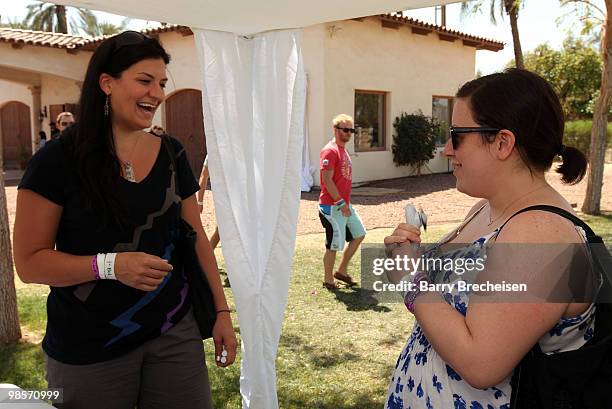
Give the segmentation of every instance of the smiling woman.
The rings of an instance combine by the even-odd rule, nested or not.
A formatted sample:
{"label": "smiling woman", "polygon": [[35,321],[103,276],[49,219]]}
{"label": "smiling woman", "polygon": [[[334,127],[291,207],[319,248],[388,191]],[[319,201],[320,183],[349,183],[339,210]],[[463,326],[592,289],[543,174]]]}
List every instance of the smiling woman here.
{"label": "smiling woman", "polygon": [[[404,301],[409,312],[414,314],[416,322],[411,335],[397,362],[388,390],[386,408],[511,408],[513,392],[512,374],[522,358],[535,346],[548,355],[581,349],[597,330],[594,325],[596,306],[593,302],[601,276],[591,268],[577,268],[579,276],[568,278],[561,275],[575,266],[588,266],[590,254],[583,246],[585,242],[584,231],[560,216],[573,213],[572,206],[546,181],[545,174],[558,154],[563,162],[557,170],[565,183],[577,183],[584,175],[587,161],[578,150],[563,145],[563,114],[560,103],[551,86],[541,77],[528,71],[512,69],[472,80],[461,87],[453,104],[452,123],[444,152],[453,164],[457,189],[464,194],[482,199],[468,213],[463,223],[432,247],[416,252],[411,244],[420,242],[420,230],[413,225],[402,223],[385,239],[392,256],[445,258],[454,260],[452,271],[428,266],[418,270],[411,280],[415,290],[409,290]],[[565,289],[568,282],[578,283],[585,291],[582,295],[551,299],[552,290]],[[460,267],[479,259],[484,261],[483,268],[471,276]],[[560,264],[558,257],[545,250],[551,243],[571,255]],[[558,211],[547,214],[535,205],[546,205]],[[565,366],[564,372],[571,373],[571,367]],[[546,407],[537,403],[533,407]]]}
{"label": "smiling woman", "polygon": [[143,130],[150,127],[156,110],[165,98],[166,68],[169,57],[158,41],[136,32],[125,32],[102,42],[89,63],[81,94],[79,120],[33,157],[19,186],[14,233],[14,254],[17,273],[24,282],[46,284],[52,287],[47,302],[47,329],[43,342],[47,365],[47,379],[50,388],[64,388],[64,408],[199,408],[212,408],[201,335],[193,315],[179,239],[181,217],[197,232],[196,253],[211,289],[217,314],[213,334],[219,366],[229,366],[235,359],[236,341],[214,255],[202,228],[195,196],[199,188],[180,142],[166,135],[159,137]]}

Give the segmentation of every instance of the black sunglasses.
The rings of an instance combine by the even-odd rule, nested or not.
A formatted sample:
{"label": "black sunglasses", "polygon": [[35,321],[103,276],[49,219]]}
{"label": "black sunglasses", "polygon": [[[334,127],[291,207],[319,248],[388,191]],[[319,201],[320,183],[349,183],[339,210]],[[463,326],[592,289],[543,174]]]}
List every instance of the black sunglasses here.
{"label": "black sunglasses", "polygon": [[346,133],[355,133],[355,129],[353,128],[346,128],[338,127],[336,126],[335,128],[342,131]]}
{"label": "black sunglasses", "polygon": [[139,32],[130,30],[121,33],[115,36],[114,41],[114,46],[113,50],[111,54],[113,55],[117,53],[121,49],[127,46],[136,45],[140,44],[145,41],[149,39],[149,37]]}
{"label": "black sunglasses", "polygon": [[494,133],[494,134],[498,133],[501,129],[497,128],[487,127],[455,127],[451,126],[448,130],[450,139],[452,144],[453,150],[458,150],[460,143],[460,134],[471,133]]}

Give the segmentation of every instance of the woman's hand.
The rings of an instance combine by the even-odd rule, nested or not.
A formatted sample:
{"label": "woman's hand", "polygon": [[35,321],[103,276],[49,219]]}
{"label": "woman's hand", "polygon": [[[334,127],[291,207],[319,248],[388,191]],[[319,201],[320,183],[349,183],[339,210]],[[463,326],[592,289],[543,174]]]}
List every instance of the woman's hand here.
{"label": "woman's hand", "polygon": [[[217,318],[213,330],[213,339],[215,347],[215,360],[218,367],[226,367],[232,364],[235,360],[236,355],[237,343],[230,314],[228,311],[217,312]],[[223,351],[227,351],[227,356],[225,356],[225,362],[221,362],[221,358],[223,357]]]}
{"label": "woman's hand", "polygon": [[166,276],[173,268],[166,260],[156,256],[141,252],[126,252],[117,254],[115,261],[115,275],[118,281],[124,284],[137,289],[145,291],[154,291],[159,286]]}
{"label": "woman's hand", "polygon": [[400,223],[396,228],[391,235],[384,238],[384,244],[387,245],[396,243],[401,244],[408,242],[413,243],[421,243],[421,237],[420,239],[421,231],[417,227],[404,223]]}

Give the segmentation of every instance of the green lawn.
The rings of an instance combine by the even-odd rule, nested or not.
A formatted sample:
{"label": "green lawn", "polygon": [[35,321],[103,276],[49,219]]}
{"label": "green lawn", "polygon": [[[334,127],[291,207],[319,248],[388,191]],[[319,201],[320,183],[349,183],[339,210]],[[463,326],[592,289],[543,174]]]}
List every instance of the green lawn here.
{"label": "green lawn", "polygon": [[[389,379],[397,357],[405,342],[412,325],[412,319],[402,304],[381,304],[361,290],[343,289],[333,293],[321,288],[322,272],[321,265],[323,234],[313,234],[298,237],[288,304],[277,359],[277,382],[280,407],[284,409],[311,408],[356,408],[369,409],[382,407]],[[36,285],[26,285],[17,282],[21,324],[29,338],[14,346],[0,348],[0,383],[13,383],[28,388],[41,388],[47,386],[44,377],[44,362],[39,343],[44,329],[46,287]],[[239,381],[239,360],[230,368],[219,370],[212,361],[212,341],[206,341],[207,360],[216,408],[240,408]],[[597,217],[584,218],[608,243],[612,243],[612,214]],[[431,242],[454,226],[433,226],[423,238],[424,242]],[[391,229],[377,229],[369,232],[366,243],[380,243]],[[351,263],[350,272],[359,279],[359,255]],[[225,291],[232,304],[231,291]],[[221,265],[223,260],[218,252]]]}

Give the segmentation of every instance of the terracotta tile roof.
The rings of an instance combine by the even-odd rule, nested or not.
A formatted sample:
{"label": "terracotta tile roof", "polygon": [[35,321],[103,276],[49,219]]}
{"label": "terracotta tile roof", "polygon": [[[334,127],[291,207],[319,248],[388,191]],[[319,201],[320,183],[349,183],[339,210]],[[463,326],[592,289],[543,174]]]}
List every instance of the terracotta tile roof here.
{"label": "terracotta tile roof", "polygon": [[[171,32],[178,32],[184,35],[192,35],[193,33],[189,27],[185,26],[178,25],[172,24],[168,24],[157,27],[140,30],[142,33],[150,36],[154,36],[158,35],[162,33]],[[97,46],[100,43],[107,38],[112,37],[107,35],[93,38],[84,38],[84,41],[82,45],[82,50],[94,50]]]}
{"label": "terracotta tile roof", "polygon": [[437,33],[440,40],[449,41],[462,40],[464,45],[474,47],[478,49],[484,49],[492,51],[501,51],[504,47],[504,43],[490,39],[475,36],[455,30],[449,29],[445,27],[420,21],[415,19],[403,16],[403,13],[398,12],[391,14],[383,14],[378,16],[384,26],[395,28],[400,25],[404,25],[410,27],[413,33],[418,34],[426,35],[432,32]]}
{"label": "terracotta tile roof", "polygon": [[56,48],[72,50],[79,48],[83,43],[85,39],[84,37],[58,33],[35,31],[0,27],[0,42],[6,42],[11,44],[17,48],[23,47],[25,45],[35,45]]}

